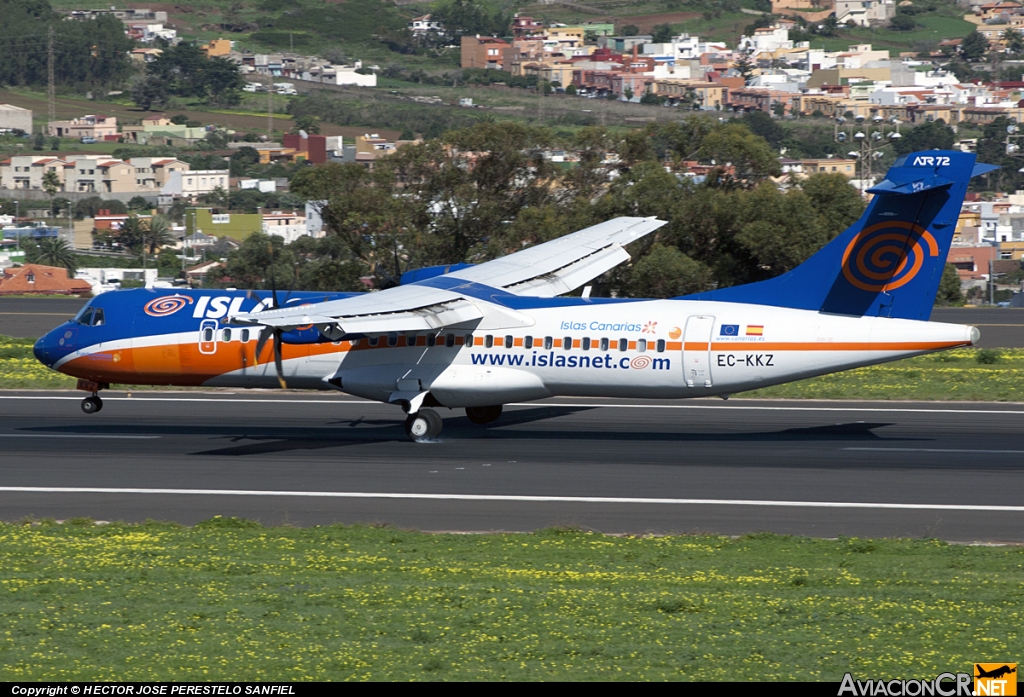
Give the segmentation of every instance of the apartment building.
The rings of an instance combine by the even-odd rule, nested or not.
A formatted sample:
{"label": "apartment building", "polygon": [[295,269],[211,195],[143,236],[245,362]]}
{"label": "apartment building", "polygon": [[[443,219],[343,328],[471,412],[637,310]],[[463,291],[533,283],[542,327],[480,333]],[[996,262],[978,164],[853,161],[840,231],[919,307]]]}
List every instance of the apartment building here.
{"label": "apartment building", "polygon": [[494,37],[465,36],[461,38],[461,68],[503,69],[505,65],[505,52],[510,49],[510,44],[502,39]]}
{"label": "apartment building", "polygon": [[136,184],[135,168],[127,162],[110,158],[106,156],[98,157],[77,157],[65,164],[65,191],[84,193],[131,193],[140,190]]}
{"label": "apartment building", "polygon": [[75,138],[90,137],[100,141],[107,136],[118,136],[117,118],[113,116],[87,115],[80,118],[67,121],[52,121],[48,123],[48,135],[67,138]]}
{"label": "apartment building", "polygon": [[308,234],[305,214],[297,212],[272,211],[263,213],[262,230],[264,234],[281,236],[286,243],[291,243],[300,237]]}
{"label": "apartment building", "polygon": [[192,198],[213,192],[218,188],[229,191],[229,170],[179,170],[169,172],[166,182],[161,190],[161,194]]}
{"label": "apartment building", "polygon": [[60,182],[60,187],[63,191],[65,175],[65,162],[59,158],[39,156],[14,156],[0,163],[0,186],[7,189],[30,190],[43,190],[43,179],[49,171],[55,172]]}

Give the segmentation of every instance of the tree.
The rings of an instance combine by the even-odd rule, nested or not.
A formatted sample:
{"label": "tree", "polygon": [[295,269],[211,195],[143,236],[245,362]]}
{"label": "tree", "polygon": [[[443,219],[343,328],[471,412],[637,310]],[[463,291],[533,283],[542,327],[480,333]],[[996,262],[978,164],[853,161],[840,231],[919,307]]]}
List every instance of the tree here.
{"label": "tree", "polygon": [[565,88],[565,95],[577,95],[577,89],[574,84],[570,83]]}
{"label": "tree", "polygon": [[33,144],[33,150],[40,151],[44,149],[45,145],[45,137],[42,131],[38,131],[34,137]]}
{"label": "tree", "polygon": [[773,147],[778,148],[786,137],[786,130],[774,119],[765,112],[759,110],[755,110],[745,114],[741,119],[744,125],[754,134],[763,138]]}
{"label": "tree", "polygon": [[700,292],[709,289],[712,284],[712,274],[711,269],[681,252],[678,248],[655,243],[648,254],[644,256],[633,265],[629,275],[629,289],[632,297],[667,298]]}
{"label": "tree", "polygon": [[943,274],[941,278],[935,302],[936,306],[961,306],[965,303],[964,295],[961,289],[961,284],[959,274],[956,267],[952,263],[947,263],[944,268]]}
{"label": "tree", "polygon": [[50,214],[54,216],[54,200],[56,193],[60,190],[61,184],[59,177],[53,169],[48,169],[42,177],[42,188],[51,199]]}
{"label": "tree", "polygon": [[975,29],[963,39],[960,46],[961,54],[966,61],[976,61],[982,59],[988,50],[988,40],[980,33]]}
{"label": "tree", "polygon": [[625,37],[634,36],[639,35],[639,28],[635,25],[630,24],[625,26],[621,29],[620,34]]}
{"label": "tree", "polygon": [[632,100],[634,94],[632,88],[627,86],[623,91],[623,95],[627,101]]}
{"label": "tree", "polygon": [[295,117],[292,133],[297,133],[304,130],[307,134],[318,134],[321,132],[320,125],[320,119],[316,115],[306,114]]}
{"label": "tree", "polygon": [[150,209],[150,204],[146,199],[140,196],[134,196],[128,201],[127,206],[130,211],[138,211]]}
{"label": "tree", "polygon": [[57,237],[47,237],[39,240],[36,245],[31,262],[67,269],[69,276],[73,276],[77,269],[77,259],[75,253],[66,241]]}
{"label": "tree", "polygon": [[117,236],[117,240],[122,247],[134,253],[142,253],[146,238],[146,222],[133,212],[129,214],[128,218],[120,223]]}
{"label": "tree", "polygon": [[671,42],[673,34],[671,24],[660,24],[654,26],[652,30],[652,39],[653,43],[667,43]]}
{"label": "tree", "polygon": [[895,31],[902,31],[900,32],[912,31],[917,27],[917,23],[911,15],[900,12],[895,15],[890,21],[889,28]]}
{"label": "tree", "polygon": [[50,149],[56,151],[60,149],[61,145],[61,141],[59,137],[52,137],[50,144]]}
{"label": "tree", "polygon": [[159,77],[149,76],[134,83],[130,91],[131,97],[135,104],[147,112],[152,109],[161,110],[166,108],[169,102],[169,90],[167,81]]}
{"label": "tree", "polygon": [[901,137],[894,142],[894,150],[897,155],[904,155],[915,151],[936,149],[947,150],[952,149],[956,136],[953,130],[940,119],[930,122],[926,121],[908,130],[901,131]]}
{"label": "tree", "polygon": [[1005,45],[1006,54],[1017,54],[1024,53],[1024,37],[1017,29],[1011,28],[1007,28],[1002,35],[1002,39]]}
{"label": "tree", "polygon": [[750,53],[746,51],[740,51],[738,57],[734,63],[734,68],[745,81],[749,80],[753,73],[755,67]]}

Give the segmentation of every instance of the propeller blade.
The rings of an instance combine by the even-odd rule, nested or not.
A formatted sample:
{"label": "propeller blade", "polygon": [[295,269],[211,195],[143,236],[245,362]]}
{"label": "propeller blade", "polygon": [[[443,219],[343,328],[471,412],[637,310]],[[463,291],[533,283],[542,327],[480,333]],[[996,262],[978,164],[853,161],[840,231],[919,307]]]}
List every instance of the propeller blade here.
{"label": "propeller blade", "polygon": [[255,350],[254,362],[254,366],[259,364],[260,356],[267,342],[274,333],[273,329],[270,327],[264,327],[260,333]]}
{"label": "propeller blade", "polygon": [[273,246],[272,242],[268,242],[268,248],[270,256],[269,277],[272,292],[273,308],[276,309],[281,307],[278,298],[277,293],[275,276],[273,272],[274,254]]}
{"label": "propeller blade", "polygon": [[280,330],[276,330],[273,332],[274,340],[274,358],[278,381],[282,389],[286,389],[287,385],[283,375],[282,356],[282,343]]}

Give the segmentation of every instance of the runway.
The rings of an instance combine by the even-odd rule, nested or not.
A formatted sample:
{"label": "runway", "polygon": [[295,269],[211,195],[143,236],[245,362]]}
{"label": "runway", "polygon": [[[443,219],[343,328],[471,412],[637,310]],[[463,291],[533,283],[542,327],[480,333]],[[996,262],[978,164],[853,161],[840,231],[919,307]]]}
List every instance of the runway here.
{"label": "runway", "polygon": [[565,524],[612,533],[704,532],[738,534],[760,531],[828,537],[843,535],[935,537],[955,541],[1024,542],[1024,404],[814,402],[745,400],[672,402],[566,399],[507,407],[502,419],[490,427],[473,426],[459,411],[440,410],[446,429],[437,443],[417,444],[406,441],[399,409],[341,395],[269,392],[109,394],[102,412],[88,417],[79,410],[80,393],[0,393],[0,519],[89,517],[100,520],[172,520],[187,524],[217,515],[235,515],[274,524],[384,523],[417,529],[458,531],[529,530]]}
{"label": "runway", "polygon": [[[0,335],[24,338],[38,338],[64,321],[74,316],[86,301],[79,298],[0,298]],[[930,321],[972,325],[979,327],[982,336],[979,346],[983,348],[1024,348],[1024,310],[1004,308],[935,308]]]}

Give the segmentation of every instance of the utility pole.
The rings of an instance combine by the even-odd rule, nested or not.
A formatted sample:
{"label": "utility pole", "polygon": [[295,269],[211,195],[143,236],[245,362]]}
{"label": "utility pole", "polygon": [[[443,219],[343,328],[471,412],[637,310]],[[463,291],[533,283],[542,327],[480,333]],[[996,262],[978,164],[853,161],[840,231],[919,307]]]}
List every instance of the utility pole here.
{"label": "utility pole", "polygon": [[54,65],[54,31],[52,25],[48,28],[48,116],[50,121],[55,121],[55,88]]}

